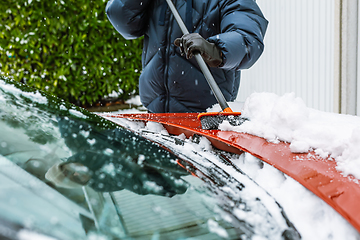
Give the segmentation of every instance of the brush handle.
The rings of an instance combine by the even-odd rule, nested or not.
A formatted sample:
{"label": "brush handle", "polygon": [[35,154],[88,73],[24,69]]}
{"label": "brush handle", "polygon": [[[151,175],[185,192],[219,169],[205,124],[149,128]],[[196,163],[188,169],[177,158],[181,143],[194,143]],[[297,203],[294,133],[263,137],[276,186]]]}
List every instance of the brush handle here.
{"label": "brush handle", "polygon": [[[208,67],[203,59],[199,53],[195,53],[194,55],[196,60],[208,83],[218,102],[223,111],[226,109],[229,109],[226,111],[231,111],[229,106],[226,101],[221,91],[211,73]],[[172,1],[170,0],[166,0],[170,8],[170,9],[174,16],[183,34],[189,34],[189,32],[179,14]]]}

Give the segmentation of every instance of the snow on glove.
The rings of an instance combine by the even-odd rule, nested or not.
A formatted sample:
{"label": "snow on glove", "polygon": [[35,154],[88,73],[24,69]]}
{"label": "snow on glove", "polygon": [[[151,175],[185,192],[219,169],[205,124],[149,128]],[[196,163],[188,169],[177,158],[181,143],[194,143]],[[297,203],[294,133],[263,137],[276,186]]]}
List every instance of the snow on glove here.
{"label": "snow on glove", "polygon": [[191,34],[186,34],[184,35],[180,38],[175,39],[174,44],[179,47],[182,54],[185,54],[187,59],[191,58],[193,57],[195,53],[200,53],[206,63],[211,67],[218,67],[222,62],[221,52],[219,48],[213,43],[211,43],[204,39],[200,34],[196,33],[189,33]]}

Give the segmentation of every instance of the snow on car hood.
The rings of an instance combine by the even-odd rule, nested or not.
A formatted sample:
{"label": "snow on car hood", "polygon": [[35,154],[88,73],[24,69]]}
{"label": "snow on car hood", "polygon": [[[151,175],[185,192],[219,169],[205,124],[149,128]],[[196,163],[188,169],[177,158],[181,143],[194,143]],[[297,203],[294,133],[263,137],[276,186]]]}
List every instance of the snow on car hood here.
{"label": "snow on car hood", "polygon": [[[360,117],[355,116],[318,111],[307,107],[301,98],[296,97],[294,93],[289,93],[279,96],[273,93],[254,93],[246,99],[245,104],[235,102],[230,104],[233,110],[237,111],[241,110],[243,116],[250,119],[240,126],[231,126],[228,122],[224,121],[218,128],[222,130],[229,130],[247,133],[261,137],[275,143],[281,141],[289,142],[291,151],[295,153],[305,153],[312,150],[321,157],[334,159],[337,163],[337,169],[345,175],[352,175],[360,180]],[[218,109],[217,105],[208,111],[212,111]]]}

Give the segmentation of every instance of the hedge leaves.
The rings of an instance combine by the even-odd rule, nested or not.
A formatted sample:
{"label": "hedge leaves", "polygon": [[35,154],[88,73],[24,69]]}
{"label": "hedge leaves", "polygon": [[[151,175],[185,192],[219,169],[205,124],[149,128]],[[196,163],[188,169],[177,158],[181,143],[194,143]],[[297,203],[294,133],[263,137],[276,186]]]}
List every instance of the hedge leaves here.
{"label": "hedge leaves", "polygon": [[121,99],[125,100],[138,91],[137,84],[141,69],[142,39],[128,41],[122,38],[116,31],[108,20],[105,13],[106,0],[52,0],[48,1],[38,0],[3,0],[0,9],[0,70],[16,80],[46,91],[61,98],[79,105],[92,104],[113,93]]}

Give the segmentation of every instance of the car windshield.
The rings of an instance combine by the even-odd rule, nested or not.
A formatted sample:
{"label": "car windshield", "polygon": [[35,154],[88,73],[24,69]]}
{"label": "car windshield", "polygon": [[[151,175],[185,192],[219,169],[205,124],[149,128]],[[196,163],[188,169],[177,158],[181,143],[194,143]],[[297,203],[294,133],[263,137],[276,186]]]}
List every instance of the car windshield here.
{"label": "car windshield", "polygon": [[8,232],[18,236],[25,231],[41,234],[57,239],[86,239],[93,234],[111,239],[182,239],[194,236],[198,239],[216,239],[220,237],[237,238],[244,233],[221,218],[216,206],[211,199],[213,195],[204,186],[203,181],[193,176],[181,166],[177,157],[162,147],[100,117],[56,98],[28,88],[3,77],[0,81],[0,180],[2,188],[0,199],[0,226],[5,226]]}

